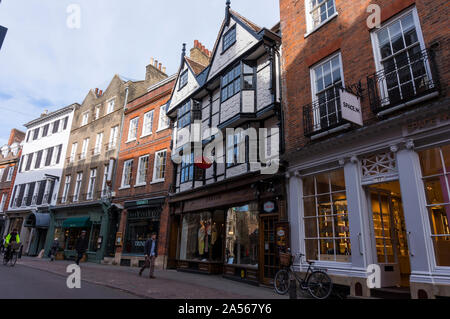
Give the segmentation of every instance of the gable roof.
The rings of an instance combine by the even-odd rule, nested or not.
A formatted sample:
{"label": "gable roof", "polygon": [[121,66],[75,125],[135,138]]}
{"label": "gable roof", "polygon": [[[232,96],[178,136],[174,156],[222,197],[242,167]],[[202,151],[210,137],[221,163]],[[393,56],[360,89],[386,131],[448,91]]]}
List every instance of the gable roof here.
{"label": "gable roof", "polygon": [[188,63],[193,72],[196,76],[202,72],[207,66],[201,64],[197,62],[186,56],[185,55],[185,59],[187,63],[187,65]]}
{"label": "gable roof", "polygon": [[243,22],[249,27],[255,31],[256,32],[258,32],[262,30],[262,28],[248,19],[244,17],[237,12],[231,9],[230,10],[231,15],[232,15],[238,18]]}

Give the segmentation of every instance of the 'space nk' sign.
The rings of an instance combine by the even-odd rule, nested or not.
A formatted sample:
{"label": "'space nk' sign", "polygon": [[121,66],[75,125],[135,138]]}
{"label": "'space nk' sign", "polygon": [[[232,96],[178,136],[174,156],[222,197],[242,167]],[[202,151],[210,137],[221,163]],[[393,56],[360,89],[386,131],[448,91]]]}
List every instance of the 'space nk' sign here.
{"label": "'space nk' sign", "polygon": [[8,29],[0,25],[0,50],[1,50],[4,39],[6,35],[6,33]]}
{"label": "'space nk' sign", "polygon": [[341,88],[340,90],[340,94],[341,108],[342,118],[347,120],[353,123],[363,126],[361,107],[361,103],[359,97]]}

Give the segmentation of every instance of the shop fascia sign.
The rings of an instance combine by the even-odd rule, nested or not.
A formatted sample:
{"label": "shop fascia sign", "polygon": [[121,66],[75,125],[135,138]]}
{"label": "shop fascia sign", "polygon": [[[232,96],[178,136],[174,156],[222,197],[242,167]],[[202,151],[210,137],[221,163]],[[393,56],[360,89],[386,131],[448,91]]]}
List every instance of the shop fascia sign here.
{"label": "shop fascia sign", "polygon": [[358,125],[363,126],[363,122],[362,115],[360,98],[357,96],[349,92],[342,88],[340,88],[340,96],[341,110],[342,118],[347,120]]}

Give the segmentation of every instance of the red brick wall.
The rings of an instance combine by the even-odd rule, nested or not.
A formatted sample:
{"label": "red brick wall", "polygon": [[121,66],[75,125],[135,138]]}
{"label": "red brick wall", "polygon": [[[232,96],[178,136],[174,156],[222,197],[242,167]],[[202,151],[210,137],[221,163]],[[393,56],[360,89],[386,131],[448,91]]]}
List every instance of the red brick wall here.
{"label": "red brick wall", "polygon": [[[144,95],[128,104],[125,114],[122,137],[114,189],[116,193],[114,202],[122,204],[126,201],[163,196],[167,196],[172,181],[173,165],[172,167],[170,148],[172,133],[170,128],[157,133],[158,127],[160,107],[168,102],[174,85],[176,81],[172,81],[159,88]],[[151,184],[153,178],[154,160],[156,151],[167,150],[165,177],[165,181],[161,183]],[[160,226],[159,243],[159,254],[166,255],[166,242],[169,213],[167,199],[161,215]],[[145,186],[135,187],[138,168],[139,157],[149,154],[149,164],[147,174],[147,183]],[[133,159],[131,186],[129,189],[120,189],[121,185],[124,162],[130,159]],[[154,109],[153,122],[153,129],[151,135],[141,138],[144,116],[144,114]],[[139,115],[139,120],[137,140],[126,144],[128,137],[129,121]],[[119,229],[125,236],[126,228],[126,212],[122,212],[122,216]],[[120,252],[119,248],[116,252]]]}
{"label": "red brick wall", "polygon": [[450,75],[450,62],[449,56],[450,48],[448,16],[450,15],[450,2],[446,0],[349,0],[336,0],[336,8],[339,15],[305,38],[307,31],[304,0],[280,0],[280,7],[283,50],[283,106],[285,113],[285,124],[286,152],[300,148],[310,140],[304,136],[302,112],[302,106],[312,102],[311,91],[310,66],[339,50],[342,56],[344,79],[346,85],[362,82],[365,96],[362,102],[364,124],[368,125],[376,120],[370,109],[367,94],[366,77],[376,71],[370,34],[366,21],[370,14],[365,11],[370,3],[380,4],[382,22],[401,12],[412,5],[416,6],[426,47],[439,40],[439,46],[437,53],[436,60],[440,75],[443,96],[448,96],[447,85]]}

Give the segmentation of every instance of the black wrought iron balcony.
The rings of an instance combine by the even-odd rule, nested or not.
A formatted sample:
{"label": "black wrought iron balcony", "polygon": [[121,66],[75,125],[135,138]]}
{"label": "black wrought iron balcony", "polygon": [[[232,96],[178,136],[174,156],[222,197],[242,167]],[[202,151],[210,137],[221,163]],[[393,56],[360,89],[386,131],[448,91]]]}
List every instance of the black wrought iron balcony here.
{"label": "black wrought iron balcony", "polygon": [[323,98],[320,98],[309,104],[303,106],[303,116],[304,132],[305,136],[310,136],[322,133],[339,127],[346,124],[350,125],[346,120],[342,118],[340,100],[339,91],[340,87],[336,86],[328,89]]}
{"label": "black wrought iron balcony", "polygon": [[371,75],[367,79],[369,101],[372,111],[376,114],[381,116],[406,106],[414,104],[422,100],[439,95],[439,82],[437,68],[434,56],[434,51],[426,49],[415,53],[410,50],[404,52],[394,57],[391,57],[383,61],[384,69]]}

